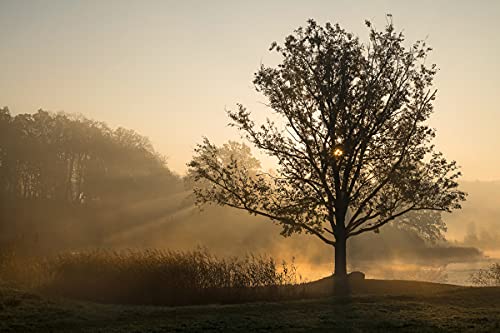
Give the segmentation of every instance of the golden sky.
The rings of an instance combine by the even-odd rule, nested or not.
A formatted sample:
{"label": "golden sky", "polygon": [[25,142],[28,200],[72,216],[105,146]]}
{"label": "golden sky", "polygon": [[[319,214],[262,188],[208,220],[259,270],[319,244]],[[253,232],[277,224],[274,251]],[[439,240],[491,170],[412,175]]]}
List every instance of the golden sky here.
{"label": "golden sky", "polygon": [[0,105],[9,106],[13,113],[33,112],[39,108],[77,113],[118,126],[132,128],[149,137],[160,152],[167,155],[170,167],[182,174],[196,144],[205,135],[218,144],[238,137],[238,133],[226,126],[228,122],[224,108],[233,108],[236,102],[243,102],[261,120],[265,113],[264,98],[254,91],[250,80],[260,63],[272,64],[276,61],[267,50],[273,40],[280,41],[309,18],[314,18],[321,23],[336,22],[365,39],[367,34],[363,19],[369,19],[379,28],[383,28],[386,13],[392,13],[396,28],[405,30],[409,42],[425,38],[434,49],[431,61],[436,62],[441,70],[436,79],[438,94],[431,125],[437,129],[437,147],[463,167],[464,179],[475,180],[500,179],[500,137],[499,133],[500,109],[498,101],[500,94],[500,1],[289,1],[90,1],[53,0],[49,1],[0,0]]}

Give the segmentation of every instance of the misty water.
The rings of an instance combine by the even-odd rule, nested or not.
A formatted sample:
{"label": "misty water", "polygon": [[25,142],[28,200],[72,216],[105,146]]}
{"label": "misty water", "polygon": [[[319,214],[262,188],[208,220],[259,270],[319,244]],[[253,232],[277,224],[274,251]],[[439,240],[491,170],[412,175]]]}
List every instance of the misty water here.
{"label": "misty water", "polygon": [[[201,211],[192,204],[191,194],[182,183],[170,187],[171,193],[146,199],[135,199],[124,205],[113,205],[113,210],[96,208],[92,211],[73,214],[69,219],[62,210],[56,216],[48,205],[33,206],[31,211],[39,220],[35,219],[21,207],[1,211],[17,217],[18,224],[2,224],[2,240],[15,239],[19,248],[49,255],[62,251],[98,248],[124,249],[131,248],[156,248],[178,250],[191,250],[202,246],[218,256],[243,256],[250,253],[272,256],[279,262],[283,260],[290,262],[294,260],[303,281],[311,281],[331,275],[333,268],[333,251],[330,247],[307,235],[295,235],[286,239],[279,235],[280,228],[263,218],[251,216],[244,212],[210,206]],[[469,200],[461,211],[445,216],[448,227],[447,240],[434,244],[423,241],[418,235],[388,225],[378,234],[370,233],[351,239],[348,244],[348,269],[364,271],[368,278],[401,279],[419,280],[469,285],[469,275],[500,258],[499,243],[484,237],[499,237],[495,232],[497,206],[493,203],[481,199],[495,191],[500,192],[500,183],[473,182],[461,184],[470,192]],[[485,232],[489,227],[493,231]]]}

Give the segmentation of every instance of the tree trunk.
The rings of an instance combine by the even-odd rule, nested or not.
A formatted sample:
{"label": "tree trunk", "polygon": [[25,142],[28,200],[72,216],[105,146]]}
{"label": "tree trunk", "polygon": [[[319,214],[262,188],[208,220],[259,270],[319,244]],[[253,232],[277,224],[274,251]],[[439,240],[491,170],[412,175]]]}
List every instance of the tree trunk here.
{"label": "tree trunk", "polygon": [[334,290],[334,296],[348,296],[350,293],[350,289],[349,282],[347,276],[346,253],[346,237],[342,235],[338,235],[336,239],[335,250]]}
{"label": "tree trunk", "polygon": [[339,237],[336,239],[335,250],[335,260],[334,275],[339,277],[343,276],[347,276],[346,253],[346,241],[345,237]]}
{"label": "tree trunk", "polygon": [[74,158],[72,154],[70,157],[68,168],[67,180],[66,185],[66,200],[69,200],[71,203],[73,200],[73,194],[72,183],[74,164]]}

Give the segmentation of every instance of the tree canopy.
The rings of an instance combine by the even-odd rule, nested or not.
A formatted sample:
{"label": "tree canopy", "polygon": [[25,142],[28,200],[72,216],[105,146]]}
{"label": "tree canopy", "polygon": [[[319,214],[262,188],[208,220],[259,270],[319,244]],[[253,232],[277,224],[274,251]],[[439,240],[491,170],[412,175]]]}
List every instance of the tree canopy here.
{"label": "tree canopy", "polygon": [[269,109],[279,122],[272,117],[262,124],[255,124],[250,113],[242,104],[236,110],[228,111],[232,126],[237,127],[254,147],[277,159],[278,165],[275,174],[250,174],[245,167],[239,167],[236,159],[227,165],[216,158],[217,148],[208,139],[197,147],[195,157],[189,165],[191,172],[199,180],[208,180],[212,186],[197,189],[196,194],[200,203],[215,203],[246,210],[252,214],[265,216],[282,225],[284,235],[305,231],[316,236],[326,243],[335,246],[336,273],[345,274],[345,243],[348,238],[370,231],[378,231],[380,227],[409,213],[425,211],[447,212],[460,208],[460,202],[465,199],[465,193],[458,189],[459,169],[456,162],[447,160],[432,144],[436,132],[426,123],[432,113],[436,92],[433,88],[433,79],[437,71],[436,65],[426,63],[426,57],[431,50],[424,41],[418,41],[406,48],[404,34],[396,31],[391,22],[382,31],[378,31],[366,20],[369,33],[369,42],[365,44],[338,25],[319,25],[312,19],[305,28],[300,27],[280,45],[275,42],[270,47],[283,58],[277,67],[261,66],[254,77],[255,88],[266,97]]}

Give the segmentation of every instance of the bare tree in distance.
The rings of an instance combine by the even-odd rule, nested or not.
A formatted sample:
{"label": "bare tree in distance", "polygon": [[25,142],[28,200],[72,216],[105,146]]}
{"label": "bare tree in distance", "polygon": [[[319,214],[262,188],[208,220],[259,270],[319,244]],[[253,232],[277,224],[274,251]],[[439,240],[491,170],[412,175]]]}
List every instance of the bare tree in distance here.
{"label": "bare tree in distance", "polygon": [[218,148],[207,139],[195,149],[195,157],[188,165],[196,180],[210,181],[211,186],[194,189],[198,204],[214,203],[248,211],[251,214],[267,217],[283,226],[282,235],[305,232],[315,236],[335,249],[335,277],[344,282],[347,274],[346,255],[346,241],[364,232],[377,231],[384,225],[410,213],[425,211],[449,212],[460,208],[466,194],[458,189],[457,180],[461,174],[455,161],[448,162],[431,144],[436,132],[425,123],[432,113],[436,92],[432,87],[437,67],[425,64],[426,56],[431,50],[424,41],[417,41],[409,47],[404,47],[404,34],[396,31],[391,21],[379,32],[366,20],[370,41],[364,45],[359,39],[336,24],[319,25],[313,20],[309,20],[306,28],[300,27],[279,46],[275,41],[270,47],[282,57],[282,62],[276,67],[261,66],[254,77],[255,88],[267,98],[269,110],[286,124],[280,127],[269,117],[264,124],[258,125],[251,119],[251,113],[241,104],[235,111],[228,111],[232,126],[240,130],[254,147],[278,159],[276,174],[252,174],[233,157],[229,163],[223,163],[218,157]]}

